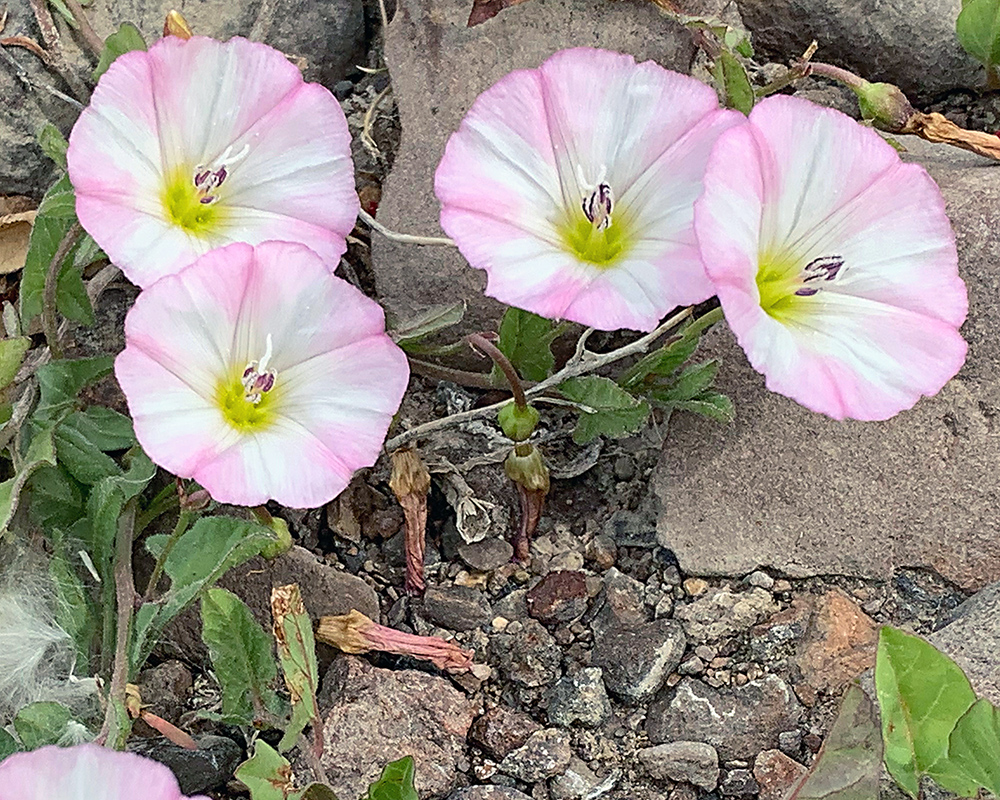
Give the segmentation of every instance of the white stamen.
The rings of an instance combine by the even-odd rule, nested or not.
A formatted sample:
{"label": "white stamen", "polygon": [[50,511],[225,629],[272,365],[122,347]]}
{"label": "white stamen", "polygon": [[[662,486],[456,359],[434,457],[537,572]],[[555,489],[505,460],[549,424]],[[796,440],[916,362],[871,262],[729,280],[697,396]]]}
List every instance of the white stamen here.
{"label": "white stamen", "polygon": [[258,372],[262,373],[266,372],[268,364],[273,352],[272,341],[272,337],[269,332],[266,336],[265,352],[257,367]]}

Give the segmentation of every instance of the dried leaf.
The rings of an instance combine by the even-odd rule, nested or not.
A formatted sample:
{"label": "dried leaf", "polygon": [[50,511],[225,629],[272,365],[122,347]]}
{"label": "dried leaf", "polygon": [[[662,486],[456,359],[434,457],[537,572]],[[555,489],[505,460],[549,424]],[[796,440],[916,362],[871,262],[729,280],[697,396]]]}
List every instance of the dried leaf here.
{"label": "dried leaf", "polygon": [[494,17],[506,8],[525,2],[525,0],[474,0],[473,6],[467,23],[467,27],[472,27],[488,20]]}
{"label": "dried leaf", "polygon": [[8,274],[22,269],[25,263],[28,250],[31,229],[37,212],[33,210],[0,216],[0,274]]}
{"label": "dried leaf", "polygon": [[271,607],[274,624],[273,628],[279,658],[292,704],[292,719],[278,747],[282,751],[295,744],[300,733],[311,723],[316,733],[317,751],[321,752],[321,719],[316,697],[319,679],[312,625],[304,606],[298,584],[273,587],[271,597]]}

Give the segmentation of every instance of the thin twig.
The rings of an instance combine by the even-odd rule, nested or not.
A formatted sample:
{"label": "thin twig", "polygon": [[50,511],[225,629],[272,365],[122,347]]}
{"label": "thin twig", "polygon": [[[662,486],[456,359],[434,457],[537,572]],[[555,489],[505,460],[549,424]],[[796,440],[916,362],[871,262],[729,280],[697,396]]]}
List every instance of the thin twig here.
{"label": "thin twig", "polygon": [[[578,349],[580,355],[556,373],[525,391],[526,400],[539,395],[570,378],[594,371],[633,355],[646,352],[650,345],[692,315],[694,307],[688,307],[675,314],[651,332],[624,346],[608,353],[597,354]],[[384,447],[387,452],[393,452],[409,442],[454,425],[476,419],[492,416],[512,400],[505,400],[494,404],[461,412],[422,424],[401,433],[386,442]]]}
{"label": "thin twig", "polygon": [[[84,106],[80,101],[44,83],[37,83],[32,80],[26,71],[6,49],[3,42],[0,42],[0,53],[11,67],[15,75],[28,90],[40,89],[63,101],[81,111]],[[50,61],[51,56],[46,52],[43,61],[47,66],[51,66]]]}
{"label": "thin twig", "polygon": [[409,362],[412,372],[434,379],[454,382],[458,385],[485,390],[494,390],[498,388],[490,378],[488,373],[467,371],[443,366],[418,359],[409,356]]}
{"label": "thin twig", "polygon": [[371,130],[374,119],[374,115],[379,105],[386,96],[391,92],[392,88],[390,83],[376,96],[364,114],[362,130],[360,136],[361,142],[377,160],[384,161],[384,157],[373,138],[371,134]]}
{"label": "thin twig", "polygon": [[79,222],[75,222],[66,232],[50,262],[45,278],[43,298],[42,317],[43,329],[48,346],[54,358],[60,359],[64,356],[60,345],[56,317],[56,299],[58,280],[64,260],[76,242],[83,230]]}
{"label": "thin twig", "polygon": [[47,5],[47,0],[29,0],[51,60],[52,66],[67,84],[79,100],[86,100],[89,96],[89,91],[83,80],[77,76],[67,61],[63,53],[57,28]]}
{"label": "thin twig", "polygon": [[104,40],[96,32],[92,26],[83,8],[77,0],[64,0],[65,5],[79,26],[80,32],[87,46],[95,57],[99,60],[104,50]]}
{"label": "thin twig", "polygon": [[393,241],[411,244],[457,246],[454,241],[446,237],[431,237],[397,233],[385,227],[363,209],[359,209],[359,217],[374,230]]}
{"label": "thin twig", "polygon": [[379,7],[383,28],[383,46],[385,41],[386,30],[389,24],[387,12],[385,4],[385,0],[379,0]]}

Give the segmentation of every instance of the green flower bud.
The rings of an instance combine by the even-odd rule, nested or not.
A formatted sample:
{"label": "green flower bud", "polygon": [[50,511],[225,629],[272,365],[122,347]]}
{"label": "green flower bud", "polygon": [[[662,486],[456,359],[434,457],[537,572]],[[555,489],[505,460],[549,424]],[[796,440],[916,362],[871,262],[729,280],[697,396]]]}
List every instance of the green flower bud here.
{"label": "green flower bud", "polygon": [[540,492],[544,495],[550,490],[549,473],[539,450],[531,444],[520,443],[511,452],[505,461],[504,468],[509,478],[522,487],[530,492]]}
{"label": "green flower bud", "polygon": [[271,517],[270,521],[265,524],[273,530],[276,535],[276,540],[263,546],[261,550],[261,556],[267,559],[273,559],[283,554],[291,549],[293,545],[293,541],[286,521],[277,517]]}
{"label": "green flower bud", "polygon": [[506,436],[516,442],[521,442],[528,439],[539,421],[539,412],[533,407],[527,404],[524,408],[520,408],[514,403],[509,403],[501,408],[498,413],[498,423]]}
{"label": "green flower bud", "polygon": [[871,121],[876,127],[889,131],[901,132],[915,112],[903,92],[897,86],[887,83],[872,83],[864,80],[859,87],[851,87],[857,95],[862,116],[867,121]]}

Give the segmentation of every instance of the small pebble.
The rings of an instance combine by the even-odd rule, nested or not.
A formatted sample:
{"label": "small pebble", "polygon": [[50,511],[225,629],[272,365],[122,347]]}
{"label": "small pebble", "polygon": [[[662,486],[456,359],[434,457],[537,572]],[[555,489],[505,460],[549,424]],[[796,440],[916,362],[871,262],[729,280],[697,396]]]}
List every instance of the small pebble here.
{"label": "small pebble", "polygon": [[780,579],[775,581],[772,587],[772,591],[776,593],[783,593],[790,592],[792,588],[791,584],[786,580]]}
{"label": "small pebble", "polygon": [[772,589],[775,583],[774,579],[765,572],[759,570],[752,573],[748,576],[747,581],[751,586],[763,588],[768,590]]}
{"label": "small pebble", "polygon": [[683,587],[685,591],[689,596],[694,597],[700,596],[706,592],[708,588],[708,583],[704,580],[700,578],[688,578],[683,583]]}
{"label": "small pebble", "polygon": [[345,101],[354,91],[354,84],[348,80],[341,80],[336,83],[333,88],[333,93],[338,101]]}
{"label": "small pebble", "polygon": [[510,621],[505,618],[501,616],[496,616],[492,621],[492,627],[494,631],[501,632],[508,628]]}

